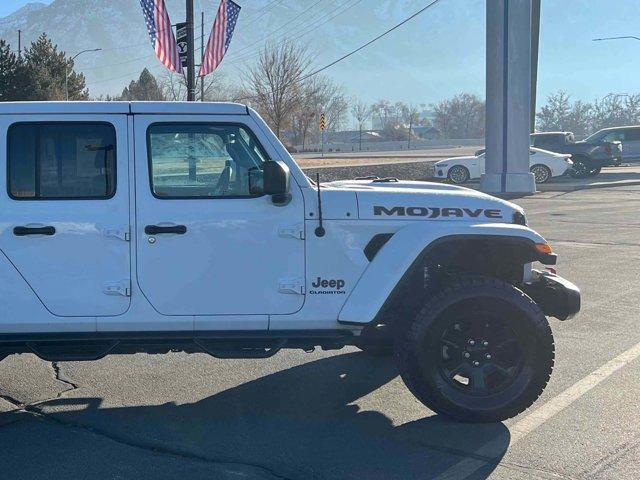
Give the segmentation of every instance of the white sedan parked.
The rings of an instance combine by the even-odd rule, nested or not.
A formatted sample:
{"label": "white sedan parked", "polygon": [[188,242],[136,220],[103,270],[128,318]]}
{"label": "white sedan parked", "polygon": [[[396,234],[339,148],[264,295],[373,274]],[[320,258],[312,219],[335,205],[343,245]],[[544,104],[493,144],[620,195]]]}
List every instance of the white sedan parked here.
{"label": "white sedan parked", "polygon": [[[473,179],[478,179],[485,171],[485,153],[483,152],[475,156],[468,156],[454,157],[436,162],[434,166],[435,170],[434,174],[435,178],[446,179],[456,184],[461,184]],[[553,177],[561,176],[568,172],[572,167],[571,155],[567,154],[560,154],[533,147],[530,150],[530,171],[534,174],[536,183],[544,183]]]}

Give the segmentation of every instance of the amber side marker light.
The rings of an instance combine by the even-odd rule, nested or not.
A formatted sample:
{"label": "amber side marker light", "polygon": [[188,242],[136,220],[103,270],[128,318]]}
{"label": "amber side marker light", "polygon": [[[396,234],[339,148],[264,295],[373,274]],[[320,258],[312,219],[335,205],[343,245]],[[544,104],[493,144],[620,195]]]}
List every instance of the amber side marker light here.
{"label": "amber side marker light", "polygon": [[535,246],[536,250],[541,253],[548,254],[553,253],[551,246],[547,243],[536,243]]}

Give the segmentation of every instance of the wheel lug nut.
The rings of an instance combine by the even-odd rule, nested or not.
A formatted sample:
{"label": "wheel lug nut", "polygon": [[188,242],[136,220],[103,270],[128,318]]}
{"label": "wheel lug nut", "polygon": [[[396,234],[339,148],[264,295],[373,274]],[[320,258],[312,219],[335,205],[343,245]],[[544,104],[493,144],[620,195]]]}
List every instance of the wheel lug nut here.
{"label": "wheel lug nut", "polygon": [[474,361],[473,364],[475,367],[479,366],[480,364],[480,362],[478,361]]}
{"label": "wheel lug nut", "polygon": [[491,354],[486,354],[486,359],[490,359],[492,358]]}
{"label": "wheel lug nut", "polygon": [[475,341],[472,339],[471,338],[468,342],[468,344],[472,346],[475,345]]}
{"label": "wheel lug nut", "polygon": [[488,341],[483,341],[483,346],[486,347],[490,344],[489,343]]}
{"label": "wheel lug nut", "polygon": [[465,358],[469,358],[470,357],[470,353],[469,352],[465,352],[464,355]]}

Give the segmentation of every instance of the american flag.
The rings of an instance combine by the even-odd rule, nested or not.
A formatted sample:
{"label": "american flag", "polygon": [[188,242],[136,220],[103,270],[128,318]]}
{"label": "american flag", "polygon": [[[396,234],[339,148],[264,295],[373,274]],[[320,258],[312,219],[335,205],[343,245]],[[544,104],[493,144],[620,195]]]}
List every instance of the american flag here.
{"label": "american flag", "polygon": [[231,0],[221,0],[221,1],[207,46],[203,54],[202,63],[200,67],[199,76],[203,77],[214,71],[221,62],[229,46],[241,8],[241,7]]}
{"label": "american flag", "polygon": [[182,73],[182,67],[178,52],[178,48],[164,0],[139,0],[144,14],[147,27],[156,55],[161,62],[170,70],[177,73]]}

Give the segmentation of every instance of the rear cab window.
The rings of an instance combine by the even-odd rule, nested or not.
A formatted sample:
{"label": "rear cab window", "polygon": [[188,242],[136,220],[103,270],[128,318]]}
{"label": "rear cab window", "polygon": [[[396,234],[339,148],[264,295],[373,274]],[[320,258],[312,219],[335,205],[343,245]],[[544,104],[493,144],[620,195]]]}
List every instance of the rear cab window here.
{"label": "rear cab window", "polygon": [[640,128],[631,128],[624,130],[624,140],[629,141],[640,141]]}
{"label": "rear cab window", "polygon": [[9,127],[7,135],[7,189],[10,197],[17,200],[92,199],[107,199],[114,196],[116,189],[116,135],[114,127],[110,123],[86,122],[39,122],[37,123],[15,123]]}

